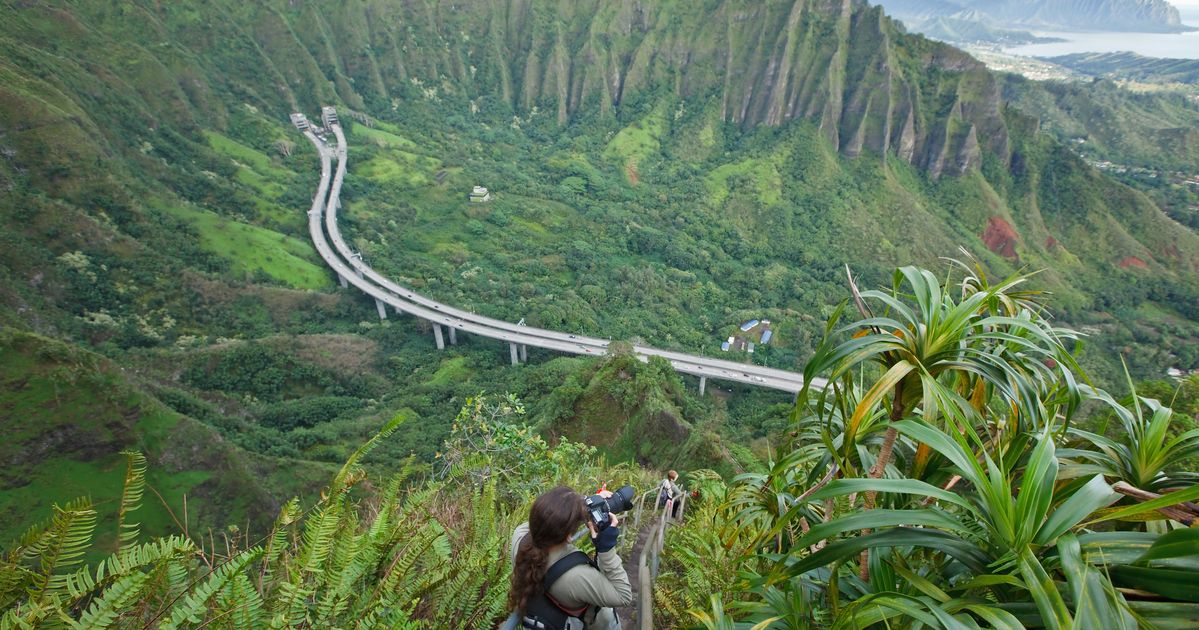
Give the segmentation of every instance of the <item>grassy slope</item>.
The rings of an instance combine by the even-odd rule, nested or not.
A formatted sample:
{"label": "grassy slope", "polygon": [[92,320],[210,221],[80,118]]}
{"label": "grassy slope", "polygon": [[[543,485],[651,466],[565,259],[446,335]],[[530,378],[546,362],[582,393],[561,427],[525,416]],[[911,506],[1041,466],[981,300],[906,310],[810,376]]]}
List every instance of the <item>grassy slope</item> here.
{"label": "grassy slope", "polygon": [[210,428],[176,413],[139,389],[123,369],[96,355],[35,335],[10,332],[0,333],[0,422],[11,429],[0,448],[4,492],[0,493],[0,538],[11,539],[36,519],[49,516],[52,504],[77,496],[91,496],[101,514],[101,529],[113,526],[124,472],[123,448],[143,451],[150,463],[147,498],[137,516],[147,533],[160,534],[176,531],[183,526],[185,496],[189,531],[200,532],[230,524],[250,524],[255,532],[267,527],[281,500],[318,486],[330,471],[328,467],[295,461],[284,467],[231,446]]}
{"label": "grassy slope", "polygon": [[332,279],[324,265],[313,260],[311,243],[261,227],[228,219],[209,211],[178,205],[164,205],[164,211],[182,220],[197,230],[204,249],[230,262],[231,272],[246,278],[257,271],[287,286],[300,289],[317,289],[329,287]]}

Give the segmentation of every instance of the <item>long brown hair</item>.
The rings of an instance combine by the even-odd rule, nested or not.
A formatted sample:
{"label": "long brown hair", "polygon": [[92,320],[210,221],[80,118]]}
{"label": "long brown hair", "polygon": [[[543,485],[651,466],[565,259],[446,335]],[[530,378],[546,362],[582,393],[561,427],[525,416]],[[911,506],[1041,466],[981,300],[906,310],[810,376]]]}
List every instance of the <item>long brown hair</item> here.
{"label": "long brown hair", "polygon": [[507,605],[513,610],[524,611],[529,600],[540,593],[547,569],[548,549],[562,543],[584,523],[586,507],[580,494],[565,486],[559,486],[540,495],[534,502],[530,510],[529,533],[519,542]]}

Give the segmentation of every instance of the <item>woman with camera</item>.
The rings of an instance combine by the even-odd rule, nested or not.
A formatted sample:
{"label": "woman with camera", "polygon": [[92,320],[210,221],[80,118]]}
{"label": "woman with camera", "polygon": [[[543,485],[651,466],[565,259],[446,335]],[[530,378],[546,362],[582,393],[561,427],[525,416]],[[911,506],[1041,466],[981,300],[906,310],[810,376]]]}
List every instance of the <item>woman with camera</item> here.
{"label": "woman with camera", "polygon": [[[589,513],[584,497],[567,487],[558,487],[541,494],[531,506],[529,521],[516,528],[511,541],[514,570],[508,600],[509,607],[515,611],[522,627],[549,630],[584,627],[590,630],[619,629],[620,624],[612,608],[632,604],[634,597],[628,577],[615,550],[619,535],[618,520],[615,514],[608,514],[608,525],[597,524]],[[593,565],[589,557],[571,544],[572,535],[585,523],[589,526],[597,554]],[[608,500],[613,494],[603,489],[598,496]]]}

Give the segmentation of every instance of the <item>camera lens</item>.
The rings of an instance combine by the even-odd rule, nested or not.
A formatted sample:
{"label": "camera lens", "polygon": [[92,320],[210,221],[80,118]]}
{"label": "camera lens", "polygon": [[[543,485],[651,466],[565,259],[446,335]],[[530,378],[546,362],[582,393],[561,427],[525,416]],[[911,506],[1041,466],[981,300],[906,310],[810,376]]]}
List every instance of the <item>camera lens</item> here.
{"label": "camera lens", "polygon": [[627,511],[633,507],[633,499],[635,494],[635,490],[631,485],[626,485],[615,491],[608,501],[610,511],[614,513],[619,513]]}

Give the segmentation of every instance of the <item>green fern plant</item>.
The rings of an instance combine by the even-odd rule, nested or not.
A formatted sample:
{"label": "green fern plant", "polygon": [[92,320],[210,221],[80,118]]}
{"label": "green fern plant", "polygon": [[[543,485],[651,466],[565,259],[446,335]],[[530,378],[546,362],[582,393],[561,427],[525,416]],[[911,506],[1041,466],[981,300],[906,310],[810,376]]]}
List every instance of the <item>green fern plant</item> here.
{"label": "green fern plant", "polygon": [[[349,458],[316,502],[305,509],[297,498],[283,505],[269,534],[256,545],[219,554],[215,549],[199,548],[184,536],[167,536],[142,542],[135,516],[144,496],[146,459],[134,451],[126,452],[125,482],[117,517],[117,547],[106,559],[84,566],[86,554],[95,552],[96,512],[83,498],[56,507],[52,518],[28,531],[0,560],[0,630],[33,628],[192,627],[238,630],[254,628],[463,629],[490,626],[503,617],[511,569],[506,543],[513,528],[527,513],[533,491],[517,491],[483,470],[450,469],[442,479],[411,480],[412,465],[390,479],[381,493],[355,491],[368,476],[364,458],[403,421],[397,417]],[[637,477],[637,471],[611,467],[569,444],[537,452],[553,460],[547,470],[561,468],[564,480],[579,487],[607,480]],[[530,438],[517,435],[522,445]]]}
{"label": "green fern plant", "polygon": [[127,450],[120,453],[127,458],[127,466],[125,475],[124,486],[118,514],[117,539],[117,547],[131,543],[137,539],[140,532],[139,524],[128,520],[131,513],[135,512],[140,508],[145,486],[146,459],[142,453],[135,451]]}

